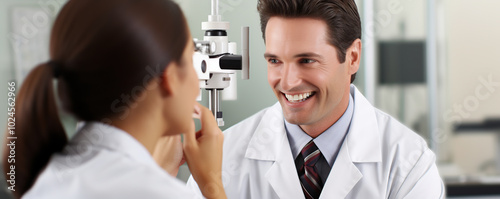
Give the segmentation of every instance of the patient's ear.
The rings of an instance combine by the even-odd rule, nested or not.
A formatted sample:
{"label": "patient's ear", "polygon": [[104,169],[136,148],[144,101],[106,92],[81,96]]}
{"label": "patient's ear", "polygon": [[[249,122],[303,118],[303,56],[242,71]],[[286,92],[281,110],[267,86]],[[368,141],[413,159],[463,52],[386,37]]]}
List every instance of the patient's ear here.
{"label": "patient's ear", "polygon": [[177,93],[180,85],[179,72],[179,66],[174,62],[173,62],[166,66],[166,67],[162,74],[161,79],[160,85],[161,89],[167,96],[171,96]]}

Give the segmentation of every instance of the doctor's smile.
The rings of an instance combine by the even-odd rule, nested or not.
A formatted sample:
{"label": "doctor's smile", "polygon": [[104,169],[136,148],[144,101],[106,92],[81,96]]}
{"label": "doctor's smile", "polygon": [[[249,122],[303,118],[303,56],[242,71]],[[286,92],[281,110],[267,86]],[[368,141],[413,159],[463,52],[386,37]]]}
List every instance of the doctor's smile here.
{"label": "doctor's smile", "polygon": [[316,93],[313,92],[306,92],[308,93],[298,94],[285,94],[283,93],[287,99],[288,101],[293,102],[301,102],[306,100],[310,97]]}
{"label": "doctor's smile", "polygon": [[306,92],[308,93],[298,94],[286,94],[282,93],[281,97],[279,97],[279,101],[280,101],[288,106],[289,107],[297,110],[303,110],[307,111],[309,102],[314,104],[316,92]]}

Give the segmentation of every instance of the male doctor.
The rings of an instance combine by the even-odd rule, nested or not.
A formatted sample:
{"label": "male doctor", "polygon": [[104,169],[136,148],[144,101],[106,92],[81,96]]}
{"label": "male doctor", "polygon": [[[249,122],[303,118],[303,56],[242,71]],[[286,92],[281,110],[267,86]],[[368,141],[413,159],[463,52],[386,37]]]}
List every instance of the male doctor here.
{"label": "male doctor", "polygon": [[[444,197],[444,186],[435,164],[435,156],[422,138],[390,116],[372,106],[352,83],[358,70],[362,47],[360,18],[354,0],[259,0],[258,5],[262,31],[266,46],[265,58],[268,62],[268,80],[276,95],[279,103],[263,110],[225,131],[222,176],[227,197],[237,199],[252,198],[256,199],[279,198],[285,199],[298,198],[325,198],[334,199],[347,198],[374,199],[391,198],[432,199]],[[189,184],[196,188],[196,183],[190,178]],[[200,189],[210,189],[210,187],[200,187]]]}

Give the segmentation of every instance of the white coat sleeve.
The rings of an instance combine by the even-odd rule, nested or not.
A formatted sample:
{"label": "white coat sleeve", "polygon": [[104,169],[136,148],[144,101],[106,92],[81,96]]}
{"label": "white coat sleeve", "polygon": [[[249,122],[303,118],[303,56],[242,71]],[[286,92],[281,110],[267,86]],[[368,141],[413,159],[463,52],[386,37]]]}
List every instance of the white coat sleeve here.
{"label": "white coat sleeve", "polygon": [[198,195],[199,197],[204,198],[204,197],[201,192],[197,183],[194,179],[192,175],[191,175],[188,180],[186,185],[190,191],[191,190],[194,193]]}
{"label": "white coat sleeve", "polygon": [[416,163],[402,184],[395,198],[400,199],[400,198],[409,199],[420,199],[424,198],[429,199],[440,199],[445,198],[445,189],[444,184],[439,174],[437,167],[435,163],[435,155],[430,149],[426,149],[422,155]]}

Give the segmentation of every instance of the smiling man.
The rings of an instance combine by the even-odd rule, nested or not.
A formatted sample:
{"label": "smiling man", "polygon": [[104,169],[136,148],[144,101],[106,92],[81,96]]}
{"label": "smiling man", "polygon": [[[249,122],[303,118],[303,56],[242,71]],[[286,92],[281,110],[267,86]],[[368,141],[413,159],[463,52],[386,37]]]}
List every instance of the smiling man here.
{"label": "smiling man", "polygon": [[323,20],[311,18],[291,18],[276,16],[269,19],[265,33],[266,43],[266,52],[264,56],[268,62],[268,80],[278,99],[287,122],[299,125],[302,130],[313,138],[317,137],[331,126],[341,117],[348,107],[351,76],[355,74],[359,66],[361,43],[360,39],[355,39],[344,54],[348,54],[348,60],[342,56],[340,61],[334,46],[328,44],[327,25]]}
{"label": "smiling man", "polygon": [[[263,110],[225,131],[222,178],[228,198],[362,198],[400,198],[431,199],[444,197],[444,187],[435,164],[435,156],[422,138],[390,116],[375,108],[368,102],[352,83],[358,70],[362,50],[360,18],[354,0],[259,0],[258,7],[266,50],[264,56],[268,63],[268,80],[279,102],[273,106]],[[194,186],[195,182],[191,179],[190,184]],[[204,190],[211,187],[199,187]]]}

